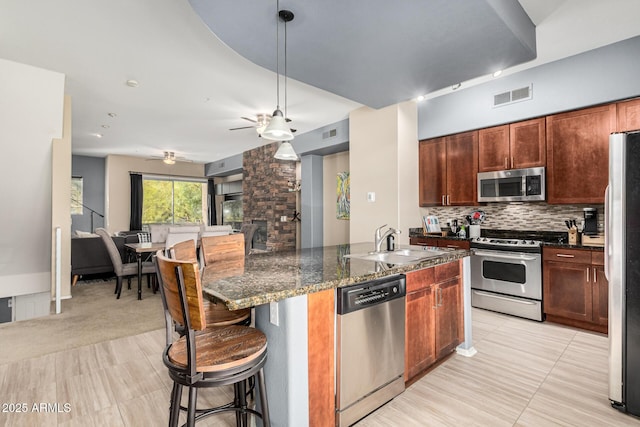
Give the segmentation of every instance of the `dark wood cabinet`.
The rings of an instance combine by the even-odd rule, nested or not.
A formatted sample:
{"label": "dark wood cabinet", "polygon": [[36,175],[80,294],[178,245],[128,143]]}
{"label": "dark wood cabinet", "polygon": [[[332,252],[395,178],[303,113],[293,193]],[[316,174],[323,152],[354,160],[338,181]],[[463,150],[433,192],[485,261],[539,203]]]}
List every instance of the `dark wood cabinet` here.
{"label": "dark wood cabinet", "polygon": [[410,245],[431,246],[458,249],[463,249],[470,250],[470,242],[467,240],[461,240],[442,238],[431,237],[421,236],[410,237]]}
{"label": "dark wood cabinet", "polygon": [[534,119],[510,124],[510,151],[511,155],[510,166],[515,169],[546,166],[546,123],[545,118]]}
{"label": "dark wood cabinet", "polygon": [[616,129],[616,104],[600,106],[546,117],[547,149],[547,171],[546,175],[547,199],[549,204],[561,204],[604,203],[604,193],[608,180],[608,163],[609,135]]}
{"label": "dark wood cabinet", "polygon": [[460,273],[460,261],[454,262],[411,272],[406,274],[406,285],[407,291],[406,302],[405,345],[405,382],[413,379],[439,360],[454,351],[463,338],[463,310],[461,298]]}
{"label": "dark wood cabinet", "polygon": [[608,286],[600,260],[603,259],[603,253],[598,251],[571,249],[543,248],[543,302],[544,310],[547,320],[596,331],[606,333],[608,321]]}
{"label": "dark wood cabinet", "polygon": [[433,310],[434,302],[434,288],[430,285],[429,287],[407,294],[406,299],[405,352],[405,381],[408,381],[430,366],[436,361],[435,342],[435,311]]}
{"label": "dark wood cabinet", "polygon": [[429,206],[442,205],[444,200],[443,195],[445,195],[447,190],[446,177],[446,142],[444,138],[436,138],[419,142],[419,200],[420,206]]}
{"label": "dark wood cabinet", "polygon": [[419,146],[419,202],[421,206],[472,205],[476,204],[477,185],[478,137],[477,130],[443,137],[420,141]]}
{"label": "dark wood cabinet", "polygon": [[435,310],[436,315],[435,342],[435,347],[436,361],[454,351],[461,341],[460,323],[459,318],[462,311],[462,305],[460,299],[461,292],[460,287],[460,278],[457,277],[444,283],[439,284],[435,286]]}
{"label": "dark wood cabinet", "polygon": [[478,171],[482,172],[545,166],[546,162],[546,145],[545,118],[540,118],[479,130],[478,137],[479,156],[478,161]]}
{"label": "dark wood cabinet", "polygon": [[640,130],[640,98],[617,103],[617,131],[620,132]]}
{"label": "dark wood cabinet", "polygon": [[457,249],[463,249],[470,250],[470,242],[467,240],[460,240],[441,238],[443,239],[437,239],[437,243],[436,246],[439,247]]}
{"label": "dark wood cabinet", "polygon": [[445,200],[447,205],[461,205],[465,206],[477,204],[478,140],[478,135],[477,131],[471,131],[446,137],[447,153],[447,191]]}
{"label": "dark wood cabinet", "polygon": [[509,125],[504,125],[495,127],[479,130],[478,134],[479,160],[478,172],[483,172],[509,169],[508,159],[510,159],[509,134]]}

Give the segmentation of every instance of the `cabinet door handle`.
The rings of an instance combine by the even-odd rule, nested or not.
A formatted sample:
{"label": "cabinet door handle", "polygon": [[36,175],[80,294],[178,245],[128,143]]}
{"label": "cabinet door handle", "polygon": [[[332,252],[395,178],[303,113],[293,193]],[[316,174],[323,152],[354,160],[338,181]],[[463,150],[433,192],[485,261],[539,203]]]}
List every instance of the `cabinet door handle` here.
{"label": "cabinet door handle", "polygon": [[448,194],[446,197],[447,205],[450,205],[450,197]]}
{"label": "cabinet door handle", "polygon": [[566,254],[556,254],[557,257],[568,258],[575,258],[575,256],[574,255]]}
{"label": "cabinet door handle", "polygon": [[443,304],[443,297],[442,288],[438,288],[439,294],[439,300],[440,300],[439,304],[440,308]]}
{"label": "cabinet door handle", "polygon": [[444,206],[446,205],[445,200],[445,195],[442,195],[442,205]]}
{"label": "cabinet door handle", "polygon": [[587,267],[587,282],[590,282],[590,269],[591,268]]}
{"label": "cabinet door handle", "polygon": [[593,269],[593,279],[594,283],[597,282],[597,271],[595,267]]}
{"label": "cabinet door handle", "polygon": [[514,158],[512,155],[511,160],[511,169],[515,168],[514,167]]}
{"label": "cabinet door handle", "polygon": [[508,167],[508,159],[506,156],[504,159],[504,168],[507,169]]}

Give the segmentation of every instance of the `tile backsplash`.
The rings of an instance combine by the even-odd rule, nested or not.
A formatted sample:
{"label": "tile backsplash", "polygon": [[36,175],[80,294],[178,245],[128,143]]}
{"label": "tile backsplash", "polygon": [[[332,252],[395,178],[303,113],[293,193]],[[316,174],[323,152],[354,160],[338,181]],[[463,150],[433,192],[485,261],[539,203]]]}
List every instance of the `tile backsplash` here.
{"label": "tile backsplash", "polygon": [[449,219],[458,219],[459,223],[466,224],[464,220],[465,216],[476,210],[481,210],[485,212],[485,220],[481,223],[481,228],[504,230],[526,230],[567,232],[565,220],[574,218],[579,226],[583,216],[583,207],[597,207],[598,219],[598,230],[601,234],[604,229],[604,205],[550,205],[544,202],[528,203],[515,203],[489,203],[483,206],[454,206],[425,208],[421,209],[423,215],[436,215],[444,227]]}

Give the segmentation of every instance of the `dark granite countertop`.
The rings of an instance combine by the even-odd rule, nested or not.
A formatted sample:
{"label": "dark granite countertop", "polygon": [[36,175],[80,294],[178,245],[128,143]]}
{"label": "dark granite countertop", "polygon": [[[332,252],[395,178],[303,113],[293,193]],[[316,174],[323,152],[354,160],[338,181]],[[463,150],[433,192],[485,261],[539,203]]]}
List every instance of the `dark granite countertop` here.
{"label": "dark granite countertop", "polygon": [[[540,231],[501,230],[485,229],[481,229],[481,237],[510,238],[520,238],[530,240],[539,240],[543,242],[543,246],[550,247],[572,249],[585,249],[599,251],[605,250],[600,246],[590,246],[579,244],[571,246],[568,242],[568,232]],[[422,237],[438,239],[463,240],[472,240],[468,238],[460,238],[456,236],[447,236],[429,235],[425,236],[421,228],[411,228],[409,231],[409,237]]]}
{"label": "dark granite countertop", "polygon": [[[246,258],[244,268],[227,271],[222,271],[214,265],[205,268],[202,278],[203,291],[208,294],[222,301],[229,309],[233,310],[255,306],[296,296],[303,295],[353,284],[381,277],[408,272],[454,261],[470,255],[470,251],[440,248],[436,248],[447,253],[412,264],[395,265],[385,264],[354,258],[345,258],[344,255],[366,253],[374,249],[373,243],[359,243],[289,251],[283,251],[252,254]],[[422,251],[430,247],[401,245],[400,248],[409,248]]]}

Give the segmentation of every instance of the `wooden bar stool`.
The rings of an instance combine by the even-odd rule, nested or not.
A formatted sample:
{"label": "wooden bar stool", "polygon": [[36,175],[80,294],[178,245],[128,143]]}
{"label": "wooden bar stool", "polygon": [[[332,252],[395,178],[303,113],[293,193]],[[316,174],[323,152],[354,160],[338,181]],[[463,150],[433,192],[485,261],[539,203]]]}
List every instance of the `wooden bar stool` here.
{"label": "wooden bar stool", "polygon": [[[194,426],[196,421],[214,414],[227,411],[236,411],[236,426],[246,426],[248,414],[252,414],[261,418],[264,426],[270,427],[268,404],[263,369],[267,356],[267,337],[259,330],[246,326],[230,326],[207,328],[204,312],[202,289],[199,270],[196,262],[173,260],[163,255],[159,250],[155,257],[157,273],[165,312],[167,342],[163,355],[163,360],[174,383],[171,398],[169,426],[177,426],[180,409],[187,409],[187,426]],[[196,410],[198,388],[223,386],[233,384],[235,397],[233,404],[204,410]],[[247,407],[245,380],[255,376],[260,395],[261,413]],[[181,408],[180,403],[183,385],[189,388],[188,408]],[[182,326],[186,333],[182,336],[174,340],[173,328],[174,322]]]}
{"label": "wooden bar stool", "polygon": [[[251,310],[250,308],[231,311],[227,309],[225,305],[209,299],[205,297],[203,301],[204,310],[207,327],[216,326],[225,326],[239,324],[243,324],[248,325],[250,322]],[[195,242],[192,240],[176,243],[173,247],[169,249],[172,258],[177,260],[197,262],[197,252]]]}

